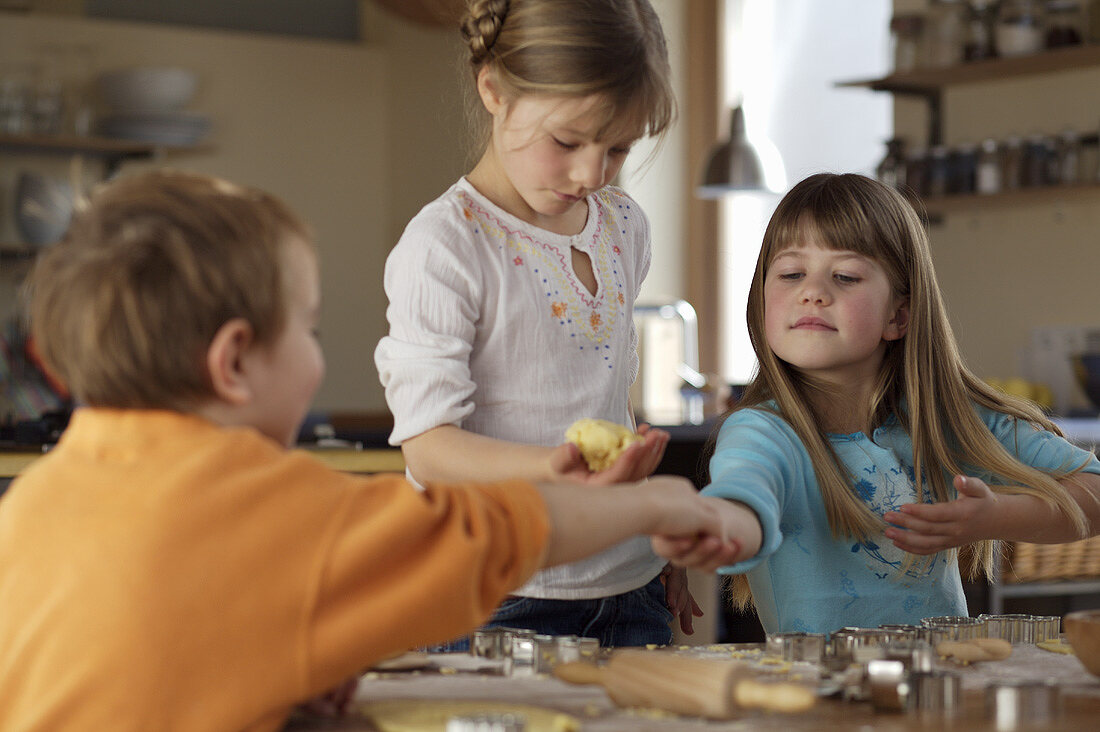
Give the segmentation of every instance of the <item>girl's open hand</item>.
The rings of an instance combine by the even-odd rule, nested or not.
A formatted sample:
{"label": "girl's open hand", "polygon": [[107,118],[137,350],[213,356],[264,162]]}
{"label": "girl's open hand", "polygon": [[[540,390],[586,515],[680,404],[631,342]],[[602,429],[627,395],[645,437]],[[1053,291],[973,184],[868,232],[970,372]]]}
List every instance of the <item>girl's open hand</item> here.
{"label": "girl's open hand", "polygon": [[885,535],[900,549],[917,555],[929,555],[948,549],[962,546],[995,536],[996,516],[998,497],[985,482],[978,478],[956,475],[953,482],[958,495],[956,499],[948,502],[929,504],[920,503],[906,504],[884,515],[884,519],[893,526],[886,528]]}
{"label": "girl's open hand", "polygon": [[550,464],[552,472],[561,479],[596,485],[609,485],[618,483],[639,481],[651,475],[661,462],[670,438],[669,433],[642,423],[638,429],[638,434],[644,436],[644,441],[635,443],[626,448],[613,465],[605,470],[597,472],[590,471],[577,446],[572,443],[565,443],[556,447],[551,455]]}
{"label": "girl's open hand", "polygon": [[693,634],[693,617],[703,617],[703,612],[694,599],[689,590],[686,569],[666,564],[660,575],[665,588],[667,606],[674,615],[678,617],[681,630],[688,635]]}

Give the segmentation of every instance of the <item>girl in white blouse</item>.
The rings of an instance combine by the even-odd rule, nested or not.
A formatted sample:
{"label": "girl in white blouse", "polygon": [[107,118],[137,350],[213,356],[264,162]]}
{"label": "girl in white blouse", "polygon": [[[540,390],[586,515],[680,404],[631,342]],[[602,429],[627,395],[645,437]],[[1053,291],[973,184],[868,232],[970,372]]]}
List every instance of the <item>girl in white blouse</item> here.
{"label": "girl in white blouse", "polygon": [[[390,332],[376,347],[376,362],[396,424],[389,441],[402,447],[410,475],[419,483],[507,478],[582,481],[593,487],[643,478],[656,470],[668,441],[668,433],[640,425],[645,440],[630,447],[608,470],[590,472],[575,445],[563,442],[566,428],[580,417],[593,417],[633,426],[628,391],[638,367],[632,309],[651,260],[647,217],[624,191],[610,185],[636,139],[666,132],[675,113],[665,41],[657,16],[647,0],[472,0],[463,23],[478,98],[487,114],[488,140],[475,168],[413,218],[387,261],[385,276]],[[531,628],[542,633],[598,637],[605,646],[669,643],[674,613],[689,632],[692,616],[701,614],[688,593],[682,571],[668,570],[643,539],[627,541],[591,558],[541,572],[500,607],[489,624]],[[462,639],[448,648],[463,649]]]}

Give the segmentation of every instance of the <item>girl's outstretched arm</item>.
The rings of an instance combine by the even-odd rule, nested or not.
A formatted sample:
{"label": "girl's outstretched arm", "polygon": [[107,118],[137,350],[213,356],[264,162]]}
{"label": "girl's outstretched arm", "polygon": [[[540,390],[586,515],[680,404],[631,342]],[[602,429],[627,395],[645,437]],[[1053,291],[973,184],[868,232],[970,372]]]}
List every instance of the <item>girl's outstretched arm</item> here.
{"label": "girl's outstretched arm", "polygon": [[977,478],[956,475],[953,482],[959,497],[952,501],[932,504],[907,504],[883,516],[891,525],[884,533],[898,548],[916,554],[925,555],[987,539],[1041,543],[1062,543],[1086,538],[1100,533],[1100,475],[1082,472],[1059,481],[1085,514],[1088,527],[1086,535],[1080,535],[1070,520],[1055,507],[1043,500],[1030,495],[994,493],[985,482]]}

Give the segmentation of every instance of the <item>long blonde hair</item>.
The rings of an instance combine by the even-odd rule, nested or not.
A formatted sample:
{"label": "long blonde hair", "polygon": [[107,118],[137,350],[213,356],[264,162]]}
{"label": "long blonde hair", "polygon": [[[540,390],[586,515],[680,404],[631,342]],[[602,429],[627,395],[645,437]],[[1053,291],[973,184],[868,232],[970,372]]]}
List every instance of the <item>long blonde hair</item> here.
{"label": "long blonde hair", "polygon": [[[1060,435],[1060,430],[1033,403],[998,392],[976,377],[965,365],[952,332],[932,262],[928,238],[916,211],[897,191],[863,175],[816,174],[798,183],[779,203],[767,226],[750,288],[747,309],[748,332],[760,366],[736,409],[759,407],[772,401],[803,443],[811,459],[834,537],[869,538],[887,525],[852,490],[852,478],[838,460],[811,406],[811,396],[827,396],[825,389],[776,356],[766,341],[764,287],[766,272],[777,254],[810,232],[827,248],[853,251],[875,261],[884,268],[895,294],[909,300],[909,329],[900,340],[889,342],[868,404],[858,405],[866,424],[879,425],[893,413],[912,439],[915,475],[928,481],[935,502],[951,500],[950,475],[985,470],[1009,483],[990,487],[996,492],[1034,495],[1052,504],[1072,520],[1082,536],[1086,526],[1085,515],[1057,481],[1079,471],[1082,466],[1069,466],[1049,474],[1020,462],[994,437],[974,408],[978,404]],[[993,572],[997,542],[984,540],[973,546],[972,574]],[[745,576],[731,578],[732,602],[743,607],[752,601]],[[928,560],[909,555],[902,569]]]}
{"label": "long blonde hair", "polygon": [[[574,97],[601,96],[605,101],[601,134],[612,137],[629,132],[660,138],[671,127],[677,112],[666,43],[659,18],[648,0],[470,0],[461,27],[474,83],[482,68],[488,68],[501,92],[511,100],[527,95]],[[471,114],[483,121],[485,109],[473,93],[468,104]],[[488,138],[488,125],[478,124],[482,133],[476,144],[479,153]]]}

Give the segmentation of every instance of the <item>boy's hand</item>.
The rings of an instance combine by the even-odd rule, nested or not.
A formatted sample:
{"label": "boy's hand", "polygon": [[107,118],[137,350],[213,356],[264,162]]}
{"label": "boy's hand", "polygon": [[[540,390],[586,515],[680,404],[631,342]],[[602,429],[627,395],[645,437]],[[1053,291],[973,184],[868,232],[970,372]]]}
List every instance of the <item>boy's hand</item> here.
{"label": "boy's hand", "polygon": [[357,689],[359,678],[353,677],[326,693],[299,705],[298,710],[312,715],[326,717],[341,717],[346,714]]}
{"label": "boy's hand", "polygon": [[642,480],[652,474],[662,460],[670,438],[669,433],[642,423],[638,429],[638,434],[644,436],[645,440],[628,446],[610,468],[597,472],[590,471],[577,446],[572,443],[564,443],[553,449],[550,459],[551,472],[558,478],[593,485],[608,485]]}
{"label": "boy's hand", "polygon": [[958,495],[955,500],[931,504],[917,503],[901,505],[898,510],[885,513],[883,519],[892,525],[883,532],[900,549],[917,555],[928,555],[993,537],[997,519],[998,496],[980,479],[956,474],[953,481]]}
{"label": "boy's hand", "polygon": [[702,502],[717,521],[718,529],[708,532],[702,532],[694,536],[672,535],[668,532],[661,532],[651,538],[651,545],[655,553],[668,560],[674,565],[711,571],[749,559],[756,555],[762,543],[762,529],[755,512],[739,502],[708,496],[699,496],[698,500]]}
{"label": "boy's hand", "polygon": [[704,613],[695,601],[689,590],[686,569],[669,564],[663,569],[660,576],[665,587],[666,597],[666,603],[671,612],[678,617],[681,630],[688,635],[693,635],[693,617],[702,617]]}

